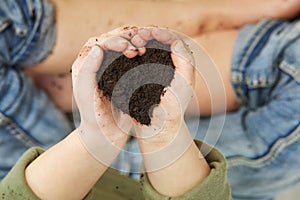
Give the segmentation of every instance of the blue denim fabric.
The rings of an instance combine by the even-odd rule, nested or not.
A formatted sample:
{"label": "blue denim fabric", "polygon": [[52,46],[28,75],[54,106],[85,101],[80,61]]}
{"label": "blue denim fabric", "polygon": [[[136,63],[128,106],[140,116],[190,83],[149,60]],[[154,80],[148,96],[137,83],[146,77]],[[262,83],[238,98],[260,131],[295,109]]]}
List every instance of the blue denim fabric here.
{"label": "blue denim fabric", "polygon": [[[254,25],[249,25],[241,29],[235,44],[232,60],[232,68],[231,79],[236,93],[242,104],[241,108],[236,112],[204,118],[191,118],[186,122],[191,130],[197,130],[196,138],[212,144],[224,153],[228,162],[228,178],[231,186],[233,198],[237,200],[272,200],[278,194],[288,188],[300,183],[300,64],[300,21],[263,21]],[[124,156],[128,151],[124,150],[120,156],[127,161],[126,170],[136,171],[139,167],[141,159],[137,157]],[[214,138],[214,133],[219,131],[219,122],[223,121],[225,115],[225,119],[221,134],[216,134],[218,138]],[[133,145],[132,151],[138,151],[136,140],[132,140],[129,145]],[[115,163],[116,168],[120,167],[122,163]]]}
{"label": "blue denim fabric", "polygon": [[0,98],[0,180],[4,177],[17,160],[29,147],[38,145],[42,147],[47,148],[64,138],[71,129],[70,125],[65,117],[47,97],[45,93],[36,88],[30,78],[23,74],[22,68],[36,63],[45,58],[50,52],[54,45],[56,33],[54,12],[52,4],[48,1],[36,0],[1,0],[0,3]]}
{"label": "blue denim fabric", "polygon": [[[244,27],[240,32],[234,47],[231,78],[236,94],[243,105],[239,111],[226,114],[225,123],[220,138],[215,146],[224,153],[228,161],[228,176],[234,200],[266,200],[273,199],[280,192],[300,182],[300,76],[300,21],[266,21]],[[199,128],[197,138],[204,138],[204,134],[209,128],[210,121],[223,116],[215,116],[209,119],[202,119]],[[197,122],[189,121],[190,125]]]}
{"label": "blue denim fabric", "polygon": [[126,144],[118,156],[114,161],[111,166],[113,168],[118,170],[123,174],[129,176],[135,180],[139,180],[141,168],[142,158],[137,140],[133,137],[131,137]]}

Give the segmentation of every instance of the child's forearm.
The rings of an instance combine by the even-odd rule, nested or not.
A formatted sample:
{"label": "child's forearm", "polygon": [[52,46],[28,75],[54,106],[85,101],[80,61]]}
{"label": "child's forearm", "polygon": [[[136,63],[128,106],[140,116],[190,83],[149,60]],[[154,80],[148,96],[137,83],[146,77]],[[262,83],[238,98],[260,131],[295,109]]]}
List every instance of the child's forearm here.
{"label": "child's forearm", "polygon": [[158,192],[163,195],[173,197],[182,195],[203,181],[210,173],[210,169],[205,159],[193,141],[192,137],[190,135],[189,131],[184,122],[182,122],[180,126],[180,131],[176,134],[172,133],[172,131],[162,132],[152,138],[139,140],[140,145],[143,155],[144,164],[150,181],[153,187]]}
{"label": "child's forearm", "polygon": [[106,171],[107,167],[94,159],[86,150],[82,144],[75,129],[68,137],[45,152],[30,164],[26,169],[26,178],[29,185],[33,191],[39,198],[44,199],[83,199],[91,189],[102,174]]}

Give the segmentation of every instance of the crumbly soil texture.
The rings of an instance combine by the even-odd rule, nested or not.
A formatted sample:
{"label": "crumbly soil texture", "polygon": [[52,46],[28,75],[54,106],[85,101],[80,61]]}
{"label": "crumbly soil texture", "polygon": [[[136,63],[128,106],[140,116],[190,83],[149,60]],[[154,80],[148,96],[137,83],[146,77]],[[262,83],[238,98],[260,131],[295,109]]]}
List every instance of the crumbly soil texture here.
{"label": "crumbly soil texture", "polygon": [[104,59],[100,68],[97,74],[98,86],[103,93],[103,95],[111,101],[114,107],[129,115],[140,123],[149,126],[151,123],[151,119],[153,112],[153,108],[159,104],[161,98],[164,94],[166,86],[169,86],[174,77],[174,73],[175,67],[172,61],[171,56],[170,45],[163,44],[155,40],[150,40],[146,46],[146,52],[143,56],[139,56],[129,59],[121,53],[110,51],[106,51],[104,55]]}

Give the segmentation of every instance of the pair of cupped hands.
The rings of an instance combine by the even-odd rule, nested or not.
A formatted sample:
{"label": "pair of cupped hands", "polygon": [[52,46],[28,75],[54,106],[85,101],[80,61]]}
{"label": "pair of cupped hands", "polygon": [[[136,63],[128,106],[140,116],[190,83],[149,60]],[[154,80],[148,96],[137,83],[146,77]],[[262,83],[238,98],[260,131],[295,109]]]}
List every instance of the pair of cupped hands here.
{"label": "pair of cupped hands", "polygon": [[[81,139],[86,148],[98,161],[106,163],[109,165],[118,154],[127,141],[131,129],[134,128],[137,139],[138,139],[141,151],[145,155],[150,155],[161,151],[170,155],[166,149],[175,150],[171,145],[175,145],[179,152],[175,154],[180,154],[192,140],[188,135],[184,119],[184,113],[193,95],[194,81],[194,69],[193,58],[189,49],[179,34],[165,28],[153,27],[124,27],[113,30],[98,37],[90,38],[83,47],[72,67],[72,79],[74,99],[78,110],[80,114],[80,124],[77,128]],[[161,102],[153,110],[150,126],[142,125],[128,115],[114,109],[111,102],[106,98],[98,88],[96,77],[97,73],[101,67],[105,51],[111,51],[122,52],[126,57],[131,58],[138,56],[142,56],[146,51],[145,45],[149,41],[154,39],[165,44],[170,44],[171,56],[175,69],[174,78],[169,86],[165,88],[165,93],[161,97]]]}

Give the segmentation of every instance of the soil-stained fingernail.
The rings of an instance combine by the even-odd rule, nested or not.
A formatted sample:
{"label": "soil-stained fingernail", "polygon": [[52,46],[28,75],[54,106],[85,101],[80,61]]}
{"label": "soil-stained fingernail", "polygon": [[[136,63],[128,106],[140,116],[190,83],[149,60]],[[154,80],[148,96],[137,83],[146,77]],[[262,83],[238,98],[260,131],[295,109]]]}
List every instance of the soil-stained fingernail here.
{"label": "soil-stained fingernail", "polygon": [[96,58],[98,58],[100,56],[101,52],[100,47],[99,46],[96,46],[92,47],[92,48],[89,53],[91,56],[91,57]]}

